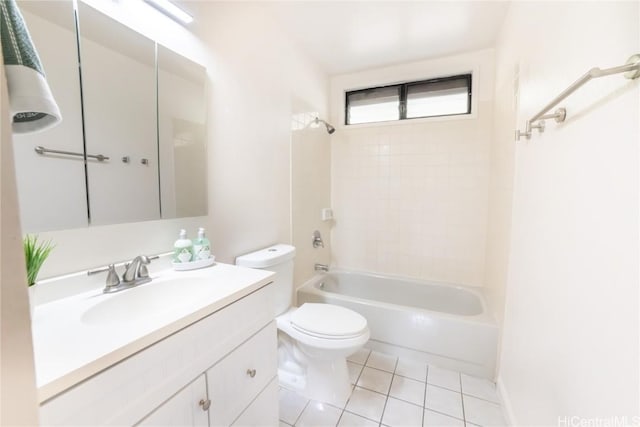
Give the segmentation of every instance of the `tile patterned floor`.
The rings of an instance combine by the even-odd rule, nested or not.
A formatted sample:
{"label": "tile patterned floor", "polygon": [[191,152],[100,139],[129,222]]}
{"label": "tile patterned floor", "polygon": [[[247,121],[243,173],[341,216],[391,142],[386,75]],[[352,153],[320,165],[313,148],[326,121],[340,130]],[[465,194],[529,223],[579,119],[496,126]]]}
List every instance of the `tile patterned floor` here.
{"label": "tile patterned floor", "polygon": [[362,349],[348,359],[349,376],[354,389],[344,408],[340,408],[320,402],[309,400],[287,389],[280,388],[280,427],[369,426],[407,427],[464,426],[506,426],[495,388],[495,384],[487,380],[417,362],[402,359],[366,349]]}

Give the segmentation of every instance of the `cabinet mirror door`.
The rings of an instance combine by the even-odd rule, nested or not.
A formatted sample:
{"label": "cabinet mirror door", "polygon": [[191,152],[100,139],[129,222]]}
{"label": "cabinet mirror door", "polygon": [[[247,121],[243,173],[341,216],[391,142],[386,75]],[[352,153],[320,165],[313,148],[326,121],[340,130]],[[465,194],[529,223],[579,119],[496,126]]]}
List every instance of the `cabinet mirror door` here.
{"label": "cabinet mirror door", "polygon": [[[14,135],[14,147],[22,226],[27,233],[168,218],[207,215],[206,72],[204,67],[161,46],[85,3],[68,0],[53,1],[20,1],[19,5],[44,66],[49,84],[63,116],[62,123],[41,133]],[[40,146],[68,154],[38,153],[35,149]]]}
{"label": "cabinet mirror door", "polygon": [[158,130],[159,134],[161,205],[163,218],[202,216],[207,214],[207,163],[205,137],[206,105],[206,69],[158,44],[157,50],[158,66]]}
{"label": "cabinet mirror door", "polygon": [[88,156],[101,154],[109,157],[109,161],[102,161],[89,157],[87,164],[89,210],[92,225],[97,225],[160,219],[159,183],[156,105],[155,43],[138,33],[81,2],[78,5],[80,49],[86,149]]}
{"label": "cabinet mirror door", "polygon": [[[22,229],[28,232],[84,227],[88,225],[85,169],[83,153],[82,117],[77,43],[73,5],[73,1],[21,1],[19,5],[33,41],[37,48],[50,87],[60,109],[63,119],[60,124],[43,132],[13,135],[13,142],[17,184]],[[51,154],[38,154],[35,150],[37,146],[81,154],[77,156],[70,156]]]}

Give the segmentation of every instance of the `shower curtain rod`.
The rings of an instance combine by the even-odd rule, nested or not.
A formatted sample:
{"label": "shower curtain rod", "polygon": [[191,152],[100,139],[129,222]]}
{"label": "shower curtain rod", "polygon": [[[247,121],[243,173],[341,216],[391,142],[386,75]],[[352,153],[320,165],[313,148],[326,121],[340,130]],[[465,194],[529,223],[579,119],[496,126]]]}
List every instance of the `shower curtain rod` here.
{"label": "shower curtain rod", "polygon": [[591,69],[557,96],[542,109],[530,119],[526,123],[525,131],[516,130],[515,136],[518,142],[523,135],[526,139],[530,139],[532,134],[532,130],[536,128],[539,132],[543,132],[545,128],[545,119],[553,119],[558,123],[563,122],[566,118],[566,108],[559,108],[550,114],[547,114],[550,110],[574,92],[583,85],[592,79],[620,73],[625,73],[624,77],[628,79],[634,79],[640,76],[640,54],[635,54],[630,57],[625,65],[606,69],[594,68]]}

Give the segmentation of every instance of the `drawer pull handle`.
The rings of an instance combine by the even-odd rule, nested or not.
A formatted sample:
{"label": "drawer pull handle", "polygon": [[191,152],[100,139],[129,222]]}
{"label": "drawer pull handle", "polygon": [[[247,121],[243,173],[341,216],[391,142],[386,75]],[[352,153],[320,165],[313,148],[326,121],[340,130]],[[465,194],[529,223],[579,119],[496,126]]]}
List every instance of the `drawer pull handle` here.
{"label": "drawer pull handle", "polygon": [[201,407],[203,411],[207,411],[210,407],[211,403],[211,400],[207,399],[201,399],[199,402],[199,406]]}
{"label": "drawer pull handle", "polygon": [[246,372],[248,376],[251,376],[249,377],[254,378],[256,374],[256,370],[254,369],[248,369]]}

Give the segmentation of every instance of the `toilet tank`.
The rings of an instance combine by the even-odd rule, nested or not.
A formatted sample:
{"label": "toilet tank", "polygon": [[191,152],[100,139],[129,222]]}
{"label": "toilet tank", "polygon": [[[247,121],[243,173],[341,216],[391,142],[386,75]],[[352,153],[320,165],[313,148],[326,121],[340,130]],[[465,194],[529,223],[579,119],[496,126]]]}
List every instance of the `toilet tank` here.
{"label": "toilet tank", "polygon": [[277,273],[273,280],[273,285],[275,289],[275,316],[279,315],[285,312],[291,307],[293,300],[293,259],[295,255],[295,247],[284,244],[277,244],[266,248],[236,257],[236,265],[244,267],[254,268],[267,270]]}

